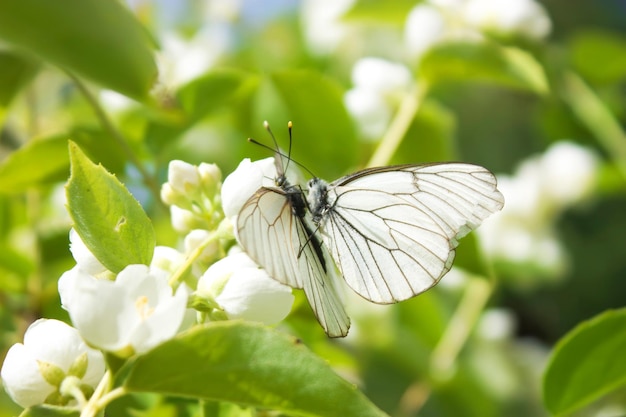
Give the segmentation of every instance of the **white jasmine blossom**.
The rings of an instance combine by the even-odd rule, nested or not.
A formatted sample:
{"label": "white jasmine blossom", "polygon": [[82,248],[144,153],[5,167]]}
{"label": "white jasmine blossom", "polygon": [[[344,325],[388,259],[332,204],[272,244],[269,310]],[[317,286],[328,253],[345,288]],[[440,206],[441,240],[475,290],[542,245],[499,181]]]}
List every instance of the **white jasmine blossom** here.
{"label": "white jasmine blossom", "polygon": [[[184,237],[184,244],[185,252],[188,254],[195,250],[211,236],[211,233],[203,229],[194,229]],[[216,239],[204,248],[198,259],[200,262],[212,262],[219,255],[220,247],[218,240]]]}
{"label": "white jasmine blossom", "polygon": [[374,57],[364,57],[357,61],[353,67],[351,77],[353,84],[357,87],[366,89],[383,94],[399,90],[405,90],[411,86],[413,79],[410,71],[406,66],[380,58]]}
{"label": "white jasmine blossom", "polygon": [[533,0],[510,0],[506,1],[496,0],[468,0],[466,7],[466,17],[469,23],[484,31],[497,33],[503,35],[520,35],[532,39],[539,40],[544,38],[550,33],[551,27],[551,22],[545,10],[542,5]]}
{"label": "white jasmine blossom", "polygon": [[534,0],[428,0],[415,6],[407,16],[404,34],[406,50],[409,57],[413,59],[418,59],[426,52],[434,46],[445,41],[456,40],[479,40],[483,38],[482,33],[497,34],[503,36],[520,36],[535,40],[543,39],[548,35],[551,29],[551,22],[544,8]]}
{"label": "white jasmine blossom", "polygon": [[209,226],[202,219],[197,216],[192,212],[188,210],[183,209],[176,205],[172,205],[170,208],[170,216],[172,227],[177,231],[181,233],[186,233],[194,229]]}
{"label": "white jasmine blossom", "polygon": [[266,271],[258,266],[247,254],[241,252],[231,254],[212,265],[200,279],[198,283],[197,295],[214,301],[229,319],[241,319],[260,322],[267,324],[272,324],[282,321],[289,313],[294,300],[291,288],[270,278]]}
{"label": "white jasmine blossom", "polygon": [[343,15],[354,4],[355,0],[305,0],[301,7],[301,14],[304,37],[311,51],[316,54],[321,55],[329,54],[336,50],[349,33],[351,28],[340,20]]}
{"label": "white jasmine blossom", "polygon": [[274,179],[276,176],[276,171],[273,156],[259,161],[252,162],[247,158],[240,163],[236,170],[226,177],[222,185],[221,196],[222,206],[225,216],[233,221],[245,203],[257,190],[263,186],[274,186]]}
{"label": "white jasmine blossom", "polygon": [[417,58],[445,37],[447,28],[445,18],[439,8],[427,3],[421,3],[412,9],[408,15],[405,24],[405,42],[408,53],[412,58]]}
{"label": "white jasmine blossom", "polygon": [[363,138],[367,140],[376,140],[381,138],[384,134],[393,116],[393,109],[382,99],[381,95],[376,92],[365,89],[354,88],[346,92],[344,96],[344,103],[349,113],[355,121],[358,129]]}
{"label": "white jasmine blossom", "polygon": [[105,108],[114,114],[118,114],[123,113],[131,109],[139,107],[138,103],[132,99],[124,95],[112,90],[102,89],[104,90],[100,90],[99,96],[100,100]]}
{"label": "white jasmine blossom", "polygon": [[73,323],[87,342],[96,347],[124,356],[134,353],[141,353],[174,336],[182,321],[187,301],[187,292],[182,284],[174,294],[168,283],[169,274],[158,268],[149,268],[144,265],[129,265],[119,273],[115,281],[98,279],[82,273],[66,274],[62,277],[63,285],[59,287],[64,307],[68,312]]}
{"label": "white jasmine blossom", "polygon": [[356,121],[361,134],[364,139],[379,139],[385,132],[395,109],[404,95],[410,90],[413,82],[412,76],[408,68],[403,65],[379,58],[365,57],[356,62],[352,71],[352,79],[354,87],[345,94],[344,102],[348,111]]}
{"label": "white jasmine blossom", "polygon": [[212,25],[200,31],[190,39],[186,39],[174,32],[167,32],[161,35],[162,50],[157,55],[157,65],[159,69],[159,79],[160,83],[170,89],[176,89],[207,72],[228,49],[231,40],[228,28],[222,25]]}
{"label": "white jasmine blossom", "polygon": [[550,276],[559,276],[566,268],[566,254],[561,246],[554,230],[554,223],[563,210],[587,197],[592,192],[598,166],[597,157],[590,151],[573,143],[562,141],[551,146],[544,154],[530,158],[521,163],[513,176],[498,176],[498,185],[507,202],[502,211],[493,215],[478,230],[484,250],[497,258],[516,263],[531,264]]}
{"label": "white jasmine blossom", "polygon": [[168,182],[164,183],[161,189],[161,200],[170,206],[171,222],[175,230],[185,234],[194,229],[213,229],[223,220],[223,213],[221,209],[221,172],[215,164],[200,163],[199,167],[176,159],[169,163],[168,176]]}
{"label": "white jasmine blossom", "polygon": [[16,403],[25,408],[45,403],[60,405],[66,404],[71,398],[63,396],[62,384],[69,379],[83,391],[91,392],[104,375],[105,367],[103,356],[99,351],[89,348],[81,338],[77,330],[58,320],[40,319],[31,324],[24,335],[24,343],[17,343],[10,348],[4,361],[0,374],[6,391]]}
{"label": "white jasmine blossom", "polygon": [[516,324],[514,315],[510,310],[501,308],[492,308],[485,311],[482,315],[477,325],[477,331],[484,339],[491,340],[505,340],[511,338],[514,334]]}
{"label": "white jasmine blossom", "polygon": [[70,251],[79,268],[86,273],[93,275],[100,275],[108,270],[102,265],[86,246],[74,228],[71,228],[69,233],[70,245]]}
{"label": "white jasmine blossom", "polygon": [[165,246],[156,246],[150,266],[150,268],[159,268],[171,274],[178,270],[185,262],[185,254],[184,254],[173,248]]}
{"label": "white jasmine blossom", "polygon": [[563,141],[555,144],[548,149],[541,159],[543,194],[553,200],[555,204],[562,207],[582,200],[591,192],[595,184],[599,162],[598,157],[587,149],[571,142]]}

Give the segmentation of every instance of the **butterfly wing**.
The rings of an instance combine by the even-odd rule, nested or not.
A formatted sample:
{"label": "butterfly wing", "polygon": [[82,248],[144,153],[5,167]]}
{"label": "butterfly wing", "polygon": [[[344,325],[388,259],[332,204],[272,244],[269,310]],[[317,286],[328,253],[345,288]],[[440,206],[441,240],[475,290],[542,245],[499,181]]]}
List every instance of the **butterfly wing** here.
{"label": "butterfly wing", "polygon": [[350,322],[336,287],[332,262],[327,250],[316,239],[311,237],[312,230],[306,218],[295,215],[286,193],[283,190],[263,187],[248,200],[239,213],[237,220],[238,237],[242,245],[251,258],[266,269],[270,276],[282,283],[303,290],[319,322],[330,337],[341,337],[347,335]]}
{"label": "butterfly wing", "polygon": [[451,268],[459,238],[478,226],[488,216],[502,208],[505,199],[496,188],[496,178],[487,170],[479,166],[460,163],[397,166],[368,169],[337,180],[329,185],[327,199],[330,208],[321,221],[322,237],[346,282],[356,292],[370,301],[386,304],[405,300],[434,286]]}

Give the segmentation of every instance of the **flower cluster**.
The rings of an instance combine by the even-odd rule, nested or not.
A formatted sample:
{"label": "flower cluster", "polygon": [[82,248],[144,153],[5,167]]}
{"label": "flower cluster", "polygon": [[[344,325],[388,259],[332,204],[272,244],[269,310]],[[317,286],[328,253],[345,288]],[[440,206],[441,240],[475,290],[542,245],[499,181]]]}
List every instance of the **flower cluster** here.
{"label": "flower cluster", "polygon": [[[220,320],[241,319],[271,324],[278,323],[286,317],[294,301],[291,289],[275,281],[237,246],[232,230],[232,224],[241,206],[268,179],[276,174],[270,159],[252,163],[247,159],[222,184],[220,171],[216,165],[204,164],[196,166],[179,161],[171,161],[168,180],[162,189],[162,198],[171,208],[173,228],[186,234],[181,242],[182,250],[157,245],[150,265],[131,264],[116,273],[107,269],[86,246],[76,230],[70,230],[70,249],[77,264],[59,278],[58,287],[62,306],[69,314],[73,327],[59,321],[42,319],[32,324],[26,332],[23,343],[14,344],[2,366],[2,379],[8,393],[20,406],[27,407],[42,404],[83,407],[105,375],[106,369],[103,351],[123,359],[146,352],[169,339],[193,323]],[[188,306],[196,308],[195,318]]]}
{"label": "flower cluster", "polygon": [[598,162],[597,156],[589,150],[573,143],[562,141],[554,144],[542,155],[529,158],[520,165],[512,176],[502,175],[498,176],[498,186],[505,196],[507,203],[501,212],[497,213],[478,229],[484,249],[492,256],[508,263],[532,265],[534,271],[543,271],[542,276],[559,276],[566,264],[566,257],[554,230],[555,220],[565,209],[583,200],[589,196],[595,185]]}
{"label": "flower cluster", "polygon": [[379,58],[368,57],[358,60],[352,70],[352,78],[353,88],[345,93],[344,100],[346,107],[356,122],[362,137],[367,140],[379,139],[385,131],[393,115],[393,111],[398,105],[405,93],[410,90],[413,83],[412,75],[409,69],[403,65],[395,63]]}
{"label": "flower cluster", "polygon": [[[421,57],[435,46],[450,41],[481,41],[487,36],[494,36],[502,38],[519,38],[535,41],[545,38],[551,30],[551,22],[542,6],[534,0],[514,0],[510,1],[488,0],[428,0],[417,5],[408,14],[405,21],[403,42],[397,42],[396,50],[388,51],[386,59],[378,57],[361,57],[353,64],[352,75],[353,88],[345,94],[344,101],[349,112],[355,121],[363,139],[368,140],[379,139],[388,127],[396,108],[400,105],[402,98],[417,88],[409,66],[388,59],[401,60],[419,68]],[[336,18],[332,19],[328,12],[320,13],[317,19],[310,18],[312,27],[322,27],[331,26],[334,30],[324,31],[322,37],[309,36],[314,44],[320,43],[324,40],[334,45],[339,43],[340,34],[346,36],[347,28],[342,26]],[[340,8],[337,4],[335,13],[343,12],[350,6],[349,1]],[[325,15],[326,20],[318,21]]]}
{"label": "flower cluster", "polygon": [[496,0],[430,0],[416,6],[408,15],[405,27],[405,42],[408,53],[413,57],[419,57],[434,45],[448,40],[469,39],[480,40],[485,34],[501,37],[519,37],[537,41],[546,37],[551,29],[551,23],[544,8],[534,0],[517,0],[504,2]]}

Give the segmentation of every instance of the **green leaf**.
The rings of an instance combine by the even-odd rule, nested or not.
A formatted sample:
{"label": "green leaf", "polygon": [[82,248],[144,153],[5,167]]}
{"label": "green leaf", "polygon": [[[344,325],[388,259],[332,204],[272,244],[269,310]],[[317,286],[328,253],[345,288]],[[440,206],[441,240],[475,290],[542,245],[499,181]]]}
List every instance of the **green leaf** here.
{"label": "green leaf", "polygon": [[7,51],[0,50],[0,111],[9,104],[16,94],[27,84],[33,79],[39,68],[39,64],[32,59]]}
{"label": "green leaf", "polygon": [[87,247],[106,268],[117,273],[130,264],[150,264],[155,244],[155,235],[151,222],[139,203],[118,180],[101,166],[97,166],[90,161],[75,143],[70,142],[71,175],[66,187],[69,213],[74,222],[74,227]]}
{"label": "green leaf", "polygon": [[398,149],[391,160],[391,164],[408,164],[442,161],[458,160],[454,147],[455,119],[451,112],[435,101],[426,99],[422,104]]}
{"label": "green leaf", "polygon": [[579,72],[591,81],[602,83],[614,83],[626,78],[626,37],[619,33],[613,33],[608,31],[592,30],[576,32],[571,44],[570,51],[572,63]]}
{"label": "green leaf", "polygon": [[[26,277],[35,270],[35,266],[34,261],[12,247],[4,243],[0,243],[0,269],[14,273],[22,277]],[[0,289],[4,286],[0,285]]]}
{"label": "green leaf", "polygon": [[347,21],[366,22],[376,24],[388,24],[405,25],[407,15],[416,4],[415,0],[396,0],[392,2],[383,2],[376,0],[358,0],[343,16],[343,20]]}
{"label": "green leaf", "polygon": [[323,170],[323,176],[330,178],[345,174],[347,168],[352,168],[358,160],[358,144],[352,122],[343,104],[343,91],[335,82],[314,71],[285,71],[273,75],[272,80],[286,106],[288,119],[293,122],[294,142],[292,155],[294,159],[317,172]]}
{"label": "green leaf", "polygon": [[128,391],[143,391],[229,402],[277,410],[298,415],[333,417],[358,416],[381,416],[386,415],[370,402],[357,388],[334,373],[327,363],[313,354],[298,340],[260,325],[231,321],[226,321],[195,328],[139,357],[132,363],[123,385]]}
{"label": "green leaf", "polygon": [[124,172],[126,168],[128,159],[127,154],[118,141],[112,139],[109,133],[98,128],[90,127],[79,127],[73,128],[69,135],[72,140],[77,143],[80,147],[90,159],[105,166],[108,171],[116,174]]}
{"label": "green leaf", "polygon": [[0,193],[20,193],[30,188],[52,183],[66,178],[69,161],[67,150],[67,136],[57,136],[50,138],[33,140],[8,156],[0,165]]}
{"label": "green leaf", "polygon": [[488,277],[492,275],[492,273],[484,257],[479,245],[477,237],[475,233],[471,233],[459,240],[459,245],[456,250],[454,265],[461,268],[474,275],[484,277]]}
{"label": "green leaf", "polygon": [[211,72],[201,77],[196,79],[183,87],[177,92],[177,97],[185,111],[189,114],[191,120],[196,120],[224,107],[234,98],[241,87],[251,78],[250,75],[244,72],[232,70],[220,70]]}
{"label": "green leaf", "polygon": [[245,95],[248,88],[258,82],[258,77],[242,71],[228,70],[216,70],[198,78],[182,87],[176,94],[176,98],[181,108],[176,108],[167,113],[163,113],[149,123],[145,133],[145,137],[149,144],[156,149],[162,149],[165,145],[170,145],[173,139],[178,137],[200,120],[218,111],[222,111],[238,101],[241,95]]}
{"label": "green leaf", "polygon": [[432,84],[453,81],[482,81],[530,91],[540,94],[545,94],[548,90],[548,83],[543,68],[533,56],[520,49],[509,47],[504,47],[490,43],[454,42],[449,42],[434,47],[423,56],[419,68],[419,76]]}
{"label": "green leaf", "polygon": [[64,69],[94,81],[108,88],[138,99],[145,99],[156,77],[157,71],[153,56],[153,42],[146,31],[123,4],[118,1],[86,0],[56,0],[52,2],[36,0],[0,0],[0,37]]}
{"label": "green leaf", "polygon": [[565,415],[586,405],[617,388],[626,384],[626,314],[626,308],[603,313],[579,325],[560,340],[554,350],[547,366],[543,381],[543,390],[544,404],[550,412],[556,415]]}

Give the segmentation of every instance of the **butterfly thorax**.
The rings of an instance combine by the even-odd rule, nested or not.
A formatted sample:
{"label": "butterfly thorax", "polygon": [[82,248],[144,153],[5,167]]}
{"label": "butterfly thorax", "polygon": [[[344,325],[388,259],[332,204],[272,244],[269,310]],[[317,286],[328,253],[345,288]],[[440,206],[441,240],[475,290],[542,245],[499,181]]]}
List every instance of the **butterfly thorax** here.
{"label": "butterfly thorax", "polygon": [[285,175],[282,175],[275,178],[275,183],[284,193],[289,202],[292,209],[293,214],[299,218],[303,218],[306,213],[306,205],[301,188],[297,185],[290,184]]}
{"label": "butterfly thorax", "polygon": [[319,225],[322,219],[329,209],[330,208],[327,199],[328,185],[324,180],[317,178],[312,178],[308,183],[308,193],[307,200],[308,206],[315,224]]}

